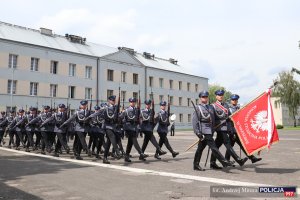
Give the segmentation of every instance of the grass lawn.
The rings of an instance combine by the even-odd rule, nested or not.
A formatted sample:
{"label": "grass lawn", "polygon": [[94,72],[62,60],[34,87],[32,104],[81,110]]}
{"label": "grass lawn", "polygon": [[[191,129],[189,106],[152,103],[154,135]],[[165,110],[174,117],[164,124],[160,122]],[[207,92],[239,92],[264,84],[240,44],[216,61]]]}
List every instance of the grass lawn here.
{"label": "grass lawn", "polygon": [[285,129],[283,130],[300,130],[300,126],[295,127],[291,126],[287,126],[283,128]]}

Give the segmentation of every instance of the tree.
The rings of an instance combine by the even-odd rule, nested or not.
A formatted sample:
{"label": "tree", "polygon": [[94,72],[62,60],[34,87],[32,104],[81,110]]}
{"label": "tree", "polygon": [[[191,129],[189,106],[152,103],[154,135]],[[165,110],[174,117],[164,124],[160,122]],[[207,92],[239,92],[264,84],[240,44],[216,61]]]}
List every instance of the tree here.
{"label": "tree", "polygon": [[209,102],[212,103],[216,101],[215,95],[215,91],[219,89],[223,89],[225,92],[224,97],[224,101],[229,101],[230,97],[232,94],[231,92],[226,90],[226,88],[217,84],[211,84],[213,85],[209,85]]}
{"label": "tree", "polygon": [[293,72],[285,71],[282,72],[278,74],[280,75],[273,81],[276,83],[274,88],[273,95],[273,96],[278,97],[279,97],[279,99],[275,101],[275,105],[279,104],[280,103],[287,106],[289,110],[289,115],[293,118],[294,122],[294,127],[296,127],[296,122],[297,124],[296,118],[297,112],[300,105],[300,83],[294,79]]}

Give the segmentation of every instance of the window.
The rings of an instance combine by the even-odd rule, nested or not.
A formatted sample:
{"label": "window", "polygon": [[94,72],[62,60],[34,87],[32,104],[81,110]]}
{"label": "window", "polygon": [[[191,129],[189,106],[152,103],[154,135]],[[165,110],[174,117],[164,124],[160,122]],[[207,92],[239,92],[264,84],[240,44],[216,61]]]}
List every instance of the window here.
{"label": "window", "polygon": [[125,84],[126,80],[126,72],[121,72],[121,82],[124,82]]}
{"label": "window", "polygon": [[69,76],[75,76],[76,74],[76,64],[71,64],[70,62],[69,67]]}
{"label": "window", "polygon": [[30,82],[30,95],[35,96],[36,96],[38,91],[37,92],[38,88],[38,83],[34,82]]}
{"label": "window", "polygon": [[50,97],[56,97],[57,95],[57,85],[53,84],[50,84]]}
{"label": "window", "polygon": [[138,93],[137,92],[133,92],[133,98],[139,99],[138,98]]}
{"label": "window", "polygon": [[183,114],[179,114],[179,121],[182,122],[183,122]]}
{"label": "window", "polygon": [[68,97],[74,99],[75,97],[75,86],[69,86],[69,90]]}
{"label": "window", "polygon": [[107,90],[107,98],[113,95],[113,90]]}
{"label": "window", "polygon": [[138,74],[135,74],[134,72],[133,77],[133,84],[138,84]]}
{"label": "window", "polygon": [[182,106],[182,97],[179,97],[179,106]]}
{"label": "window", "polygon": [[153,77],[151,75],[149,78],[149,86],[152,87],[153,87]]}
{"label": "window", "polygon": [[170,88],[171,89],[173,89],[173,80],[169,80]]}
{"label": "window", "polygon": [[187,83],[187,91],[190,91],[190,83]]}
{"label": "window", "polygon": [[50,73],[55,74],[57,74],[58,66],[58,62],[56,61],[51,61],[50,72]]}
{"label": "window", "polygon": [[195,92],[198,92],[198,84],[195,84]]}
{"label": "window", "polygon": [[164,96],[163,95],[159,95],[159,100],[160,102],[163,101]]}
{"label": "window", "polygon": [[85,71],[85,78],[88,79],[92,79],[92,67],[90,66],[86,66]]}
{"label": "window", "polygon": [[92,99],[92,88],[85,88],[85,99]]}
{"label": "window", "polygon": [[182,81],[179,81],[179,90],[182,90]]}
{"label": "window", "polygon": [[189,98],[187,98],[187,105],[189,108],[190,104],[191,99]]}
{"label": "window", "polygon": [[159,87],[162,88],[163,88],[163,78],[159,78]]}
{"label": "window", "polygon": [[16,69],[17,67],[17,60],[18,56],[13,54],[9,54],[9,62],[7,63],[9,63],[8,67],[11,68],[12,68]]}
{"label": "window", "polygon": [[113,81],[113,77],[114,71],[112,70],[107,70],[107,80],[109,81]]}
{"label": "window", "polygon": [[33,58],[32,56],[31,61],[31,66],[30,70],[33,71],[38,71],[38,67],[39,59],[37,58]]}
{"label": "window", "polygon": [[191,120],[191,114],[188,114],[188,121],[190,124]]}
{"label": "window", "polygon": [[121,91],[121,99],[124,103],[125,102],[126,96],[126,91]]}
{"label": "window", "polygon": [[170,101],[170,105],[173,105],[173,98],[174,100],[173,96],[170,96],[169,103]]}
{"label": "window", "polygon": [[16,94],[16,87],[17,81],[15,80],[11,81],[13,80],[8,80],[7,91],[8,94]]}

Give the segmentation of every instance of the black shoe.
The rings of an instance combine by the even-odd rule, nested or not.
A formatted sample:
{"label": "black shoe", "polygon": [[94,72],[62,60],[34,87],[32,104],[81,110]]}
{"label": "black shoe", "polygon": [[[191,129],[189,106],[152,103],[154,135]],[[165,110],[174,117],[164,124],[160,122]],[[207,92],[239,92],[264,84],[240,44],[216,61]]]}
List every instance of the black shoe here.
{"label": "black shoe", "polygon": [[46,155],[45,151],[41,151],[41,154]]}
{"label": "black shoe", "polygon": [[55,157],[59,157],[59,153],[58,152],[54,152],[53,156]]}
{"label": "black shoe", "polygon": [[98,159],[102,159],[102,157],[98,154],[97,154],[94,156]]}
{"label": "black shoe", "polygon": [[237,163],[241,166],[243,166],[248,159],[246,156],[245,158],[238,160]]}
{"label": "black shoe", "polygon": [[110,163],[107,158],[104,158],[103,161],[104,164],[110,164]]}
{"label": "black shoe", "polygon": [[12,148],[11,145],[6,146],[10,149]]}
{"label": "black shoe", "polygon": [[199,164],[194,164],[193,169],[197,171],[205,171],[205,169],[201,168]]}
{"label": "black shoe", "polygon": [[86,155],[87,153],[90,158],[92,155],[92,153],[88,148],[86,151]]}
{"label": "black shoe", "polygon": [[139,160],[146,161],[146,158],[145,160],[146,156],[146,155],[142,153],[141,153],[139,157]]}
{"label": "black shoe", "polygon": [[83,160],[83,158],[79,155],[75,157],[77,158],[75,159],[79,160]]}
{"label": "black shoe", "polygon": [[20,147],[16,147],[15,150],[20,150]]}
{"label": "black shoe", "polygon": [[262,160],[262,158],[260,158],[252,157],[251,160],[252,163],[255,163]]}
{"label": "black shoe", "polygon": [[[216,162],[212,162],[210,165],[210,166],[211,169],[215,169],[220,170],[218,169],[223,169],[223,168],[217,165]],[[229,165],[229,162],[228,161],[224,161],[227,162]],[[224,164],[223,165],[224,167]],[[225,165],[226,165],[226,164],[225,163]]]}
{"label": "black shoe", "polygon": [[157,150],[157,151],[159,155],[165,155],[167,152],[160,149]]}
{"label": "black shoe", "polygon": [[235,162],[231,161],[225,160],[222,162],[223,167],[235,167],[235,165],[233,163]]}
{"label": "black shoe", "polygon": [[128,155],[125,155],[125,157],[124,161],[127,162],[131,162],[131,161]]}
{"label": "black shoe", "polygon": [[70,154],[70,148],[67,148],[66,151],[67,154]]}
{"label": "black shoe", "polygon": [[172,152],[172,157],[175,158],[178,154],[179,156],[179,152]]}
{"label": "black shoe", "polygon": [[25,152],[30,152],[29,148],[27,148],[26,147]]}
{"label": "black shoe", "polygon": [[154,158],[159,159],[157,160],[161,160],[162,159],[158,156],[160,155],[156,153],[154,156]]}

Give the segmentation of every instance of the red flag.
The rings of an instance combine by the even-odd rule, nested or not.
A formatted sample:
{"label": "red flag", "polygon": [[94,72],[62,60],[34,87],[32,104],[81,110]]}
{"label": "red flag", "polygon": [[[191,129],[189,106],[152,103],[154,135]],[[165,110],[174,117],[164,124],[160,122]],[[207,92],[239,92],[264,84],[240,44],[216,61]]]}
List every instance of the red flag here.
{"label": "red flag", "polygon": [[239,138],[242,144],[248,155],[251,155],[267,147],[270,148],[270,145],[274,143],[279,141],[278,133],[276,127],[274,119],[273,112],[270,99],[271,94],[271,90],[269,89],[254,100],[232,115],[231,118],[233,122]]}

